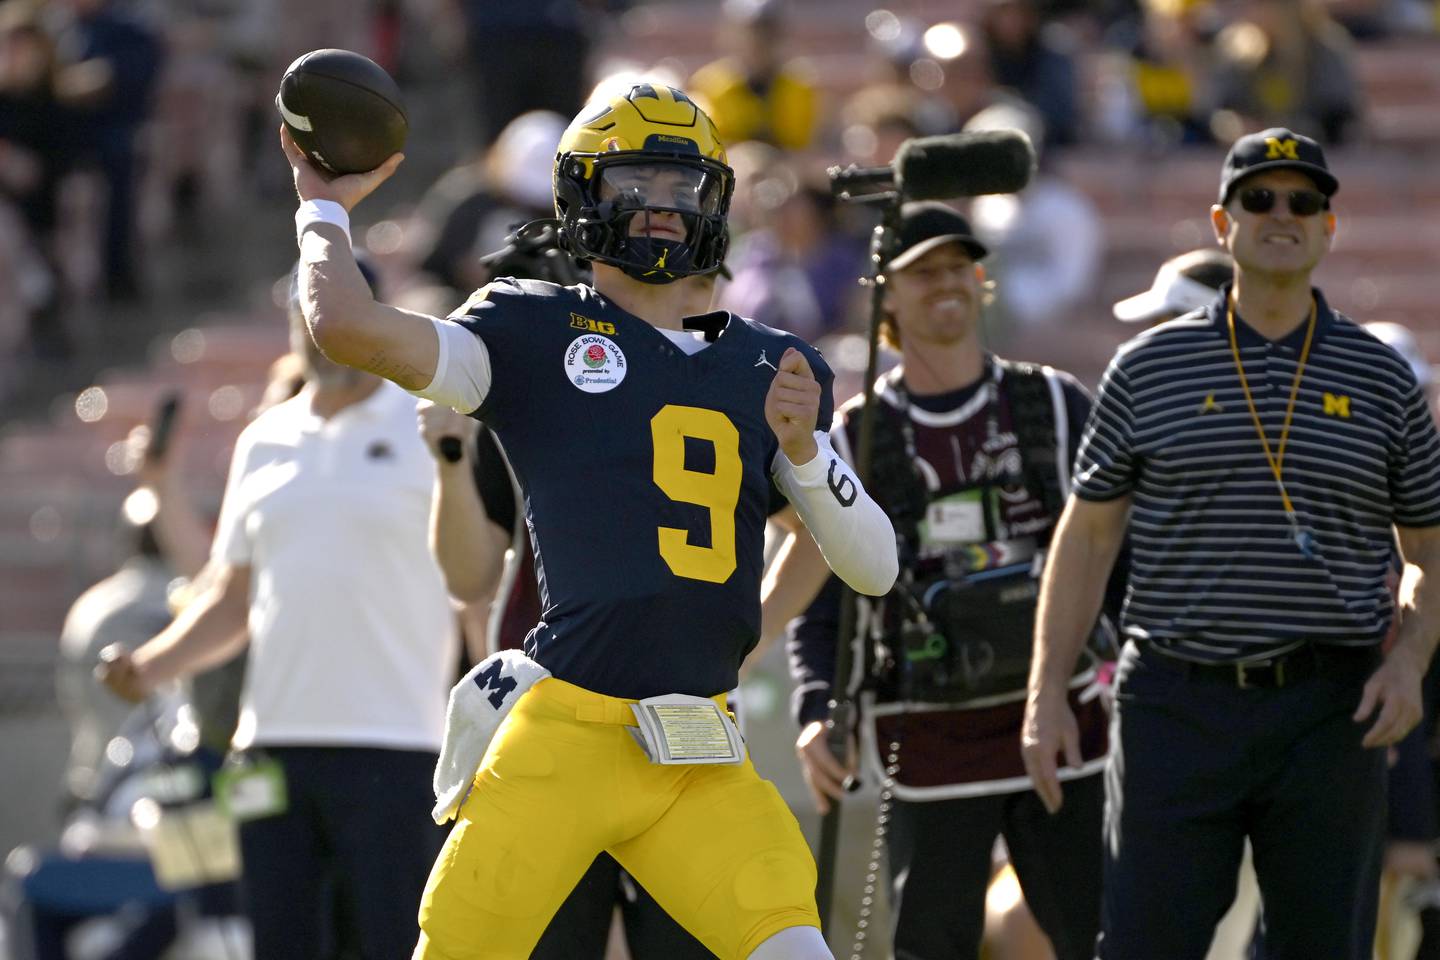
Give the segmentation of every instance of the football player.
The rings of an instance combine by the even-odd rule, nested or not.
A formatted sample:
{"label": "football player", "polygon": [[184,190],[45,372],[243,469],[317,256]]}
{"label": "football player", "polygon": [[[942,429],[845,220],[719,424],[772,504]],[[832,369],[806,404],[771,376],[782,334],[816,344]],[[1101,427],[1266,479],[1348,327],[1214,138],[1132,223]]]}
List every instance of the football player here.
{"label": "football player", "polygon": [[[489,651],[523,649],[525,637],[542,615],[534,563],[523,521],[524,500],[504,456],[489,429],[453,409],[422,400],[417,413],[421,434],[437,458],[436,485],[431,507],[431,546],[453,598],[489,612],[483,640],[475,646]],[[675,922],[609,855],[601,852],[560,907],[530,954],[531,960],[601,960],[605,957],[617,911],[630,957],[675,960],[710,960],[714,954]],[[505,247],[480,259],[482,283],[498,277],[538,279],[564,285],[590,281],[588,265],[559,249],[554,225],[540,220],[510,234]],[[685,312],[702,315],[711,309],[717,275],[701,273],[678,282],[690,288],[694,299]]]}
{"label": "football player", "polygon": [[478,291],[448,320],[406,312],[374,302],[352,262],[347,212],[395,171],[398,154],[372,173],[324,179],[282,131],[302,205],[297,216],[306,315],[317,344],[334,360],[390,378],[415,393],[475,416],[494,429],[522,485],[544,615],[527,636],[525,652],[550,674],[521,697],[491,743],[421,901],[418,958],[524,957],[595,854],[607,850],[707,947],[723,958],[807,960],[832,957],[817,927],[814,864],[797,823],[773,786],[759,777],[736,737],[727,753],[728,716],[707,706],[722,702],[758,632],[763,530],[774,484],[795,507],[835,572],[863,594],[888,592],[898,572],[893,527],[828,443],[830,371],[817,352],[797,338],[724,312],[686,318],[683,277],[717,271],[723,259],[733,176],[711,120],[678,89],[644,83],[584,109],[561,138],[553,176],[560,236],[572,253],[593,262],[594,286],[499,280]]}

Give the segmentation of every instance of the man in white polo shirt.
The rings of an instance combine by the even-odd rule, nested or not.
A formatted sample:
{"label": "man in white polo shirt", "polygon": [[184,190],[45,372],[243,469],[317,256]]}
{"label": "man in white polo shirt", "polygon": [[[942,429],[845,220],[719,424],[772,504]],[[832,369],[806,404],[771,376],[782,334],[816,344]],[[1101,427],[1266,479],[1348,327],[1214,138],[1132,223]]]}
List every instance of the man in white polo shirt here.
{"label": "man in white polo shirt", "polygon": [[430,822],[431,778],[443,732],[446,691],[457,667],[458,642],[443,580],[426,544],[434,462],[415,431],[415,399],[386,380],[329,362],[313,346],[292,298],[292,346],[306,361],[306,385],[297,396],[266,411],[247,427],[237,441],[211,557],[218,572],[213,589],[184,610],[171,626],[131,654],[115,651],[99,669],[109,687],[124,699],[141,700],[159,684],[215,666],[249,646],[248,672],[231,758],[220,789],[240,822],[246,911],[254,927],[255,955],[270,960],[315,960],[345,943],[367,960],[405,956],[413,945],[415,908],[444,835]]}

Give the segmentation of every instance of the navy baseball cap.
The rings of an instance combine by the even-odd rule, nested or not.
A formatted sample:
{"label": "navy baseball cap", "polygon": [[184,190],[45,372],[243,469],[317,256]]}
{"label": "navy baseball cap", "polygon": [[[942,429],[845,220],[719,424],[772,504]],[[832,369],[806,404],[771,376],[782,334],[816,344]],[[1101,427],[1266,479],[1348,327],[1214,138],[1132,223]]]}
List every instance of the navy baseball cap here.
{"label": "navy baseball cap", "polygon": [[1270,169],[1296,169],[1308,175],[1327,199],[1339,190],[1338,180],[1329,172],[1321,146],[1314,140],[1286,129],[1277,127],[1244,136],[1234,142],[1224,162],[1218,201],[1222,206],[1231,198],[1239,181],[1250,175]]}
{"label": "navy baseball cap", "polygon": [[938,201],[916,201],[902,205],[901,218],[896,240],[895,254],[886,266],[887,270],[902,269],[935,248],[951,242],[958,242],[973,260],[978,261],[988,255],[988,249],[976,239],[967,220],[950,206]]}

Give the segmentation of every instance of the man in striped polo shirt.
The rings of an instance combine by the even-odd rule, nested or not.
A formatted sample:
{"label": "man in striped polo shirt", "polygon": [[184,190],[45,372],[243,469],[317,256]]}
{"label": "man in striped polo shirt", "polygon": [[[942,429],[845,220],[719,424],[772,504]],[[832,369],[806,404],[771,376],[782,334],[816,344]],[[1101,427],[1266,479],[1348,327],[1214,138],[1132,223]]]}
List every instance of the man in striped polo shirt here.
{"label": "man in striped polo shirt", "polygon": [[[1266,956],[1272,960],[1368,959],[1375,921],[1367,886],[1377,882],[1386,751],[1420,719],[1420,681],[1440,632],[1440,592],[1425,582],[1440,572],[1440,440],[1412,371],[1394,351],[1328,306],[1309,278],[1335,235],[1329,200],[1339,187],[1315,141],[1279,128],[1238,139],[1227,157],[1212,221],[1219,241],[1235,259],[1234,278],[1209,306],[1152,329],[1125,344],[1111,361],[1077,458],[1075,488],[1056,534],[1043,585],[1022,746],[1028,768],[1051,810],[1062,804],[1056,755],[1077,762],[1076,724],[1064,699],[1065,686],[1119,545],[1128,530],[1133,554],[1107,775],[1106,868],[1099,956],[1108,960],[1185,960],[1204,956],[1214,927],[1232,898],[1244,840],[1250,837],[1264,903]],[[1396,612],[1384,583],[1394,537],[1407,561],[1395,642],[1382,654],[1381,643]]]}

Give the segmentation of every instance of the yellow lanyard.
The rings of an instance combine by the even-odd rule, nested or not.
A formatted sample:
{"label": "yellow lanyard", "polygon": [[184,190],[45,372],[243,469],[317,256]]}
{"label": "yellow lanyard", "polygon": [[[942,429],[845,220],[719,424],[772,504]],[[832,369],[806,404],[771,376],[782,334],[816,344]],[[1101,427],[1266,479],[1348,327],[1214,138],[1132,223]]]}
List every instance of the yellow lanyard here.
{"label": "yellow lanyard", "polygon": [[1284,453],[1299,388],[1317,324],[1317,306],[1313,295],[1306,336],[1293,381],[1280,437],[1277,454],[1272,454],[1266,433],[1255,406],[1242,364],[1235,329],[1233,291],[1227,298],[1227,322],[1231,349],[1242,390],[1266,459],[1276,482],[1285,510],[1293,525],[1297,523],[1295,512],[1282,479]]}

